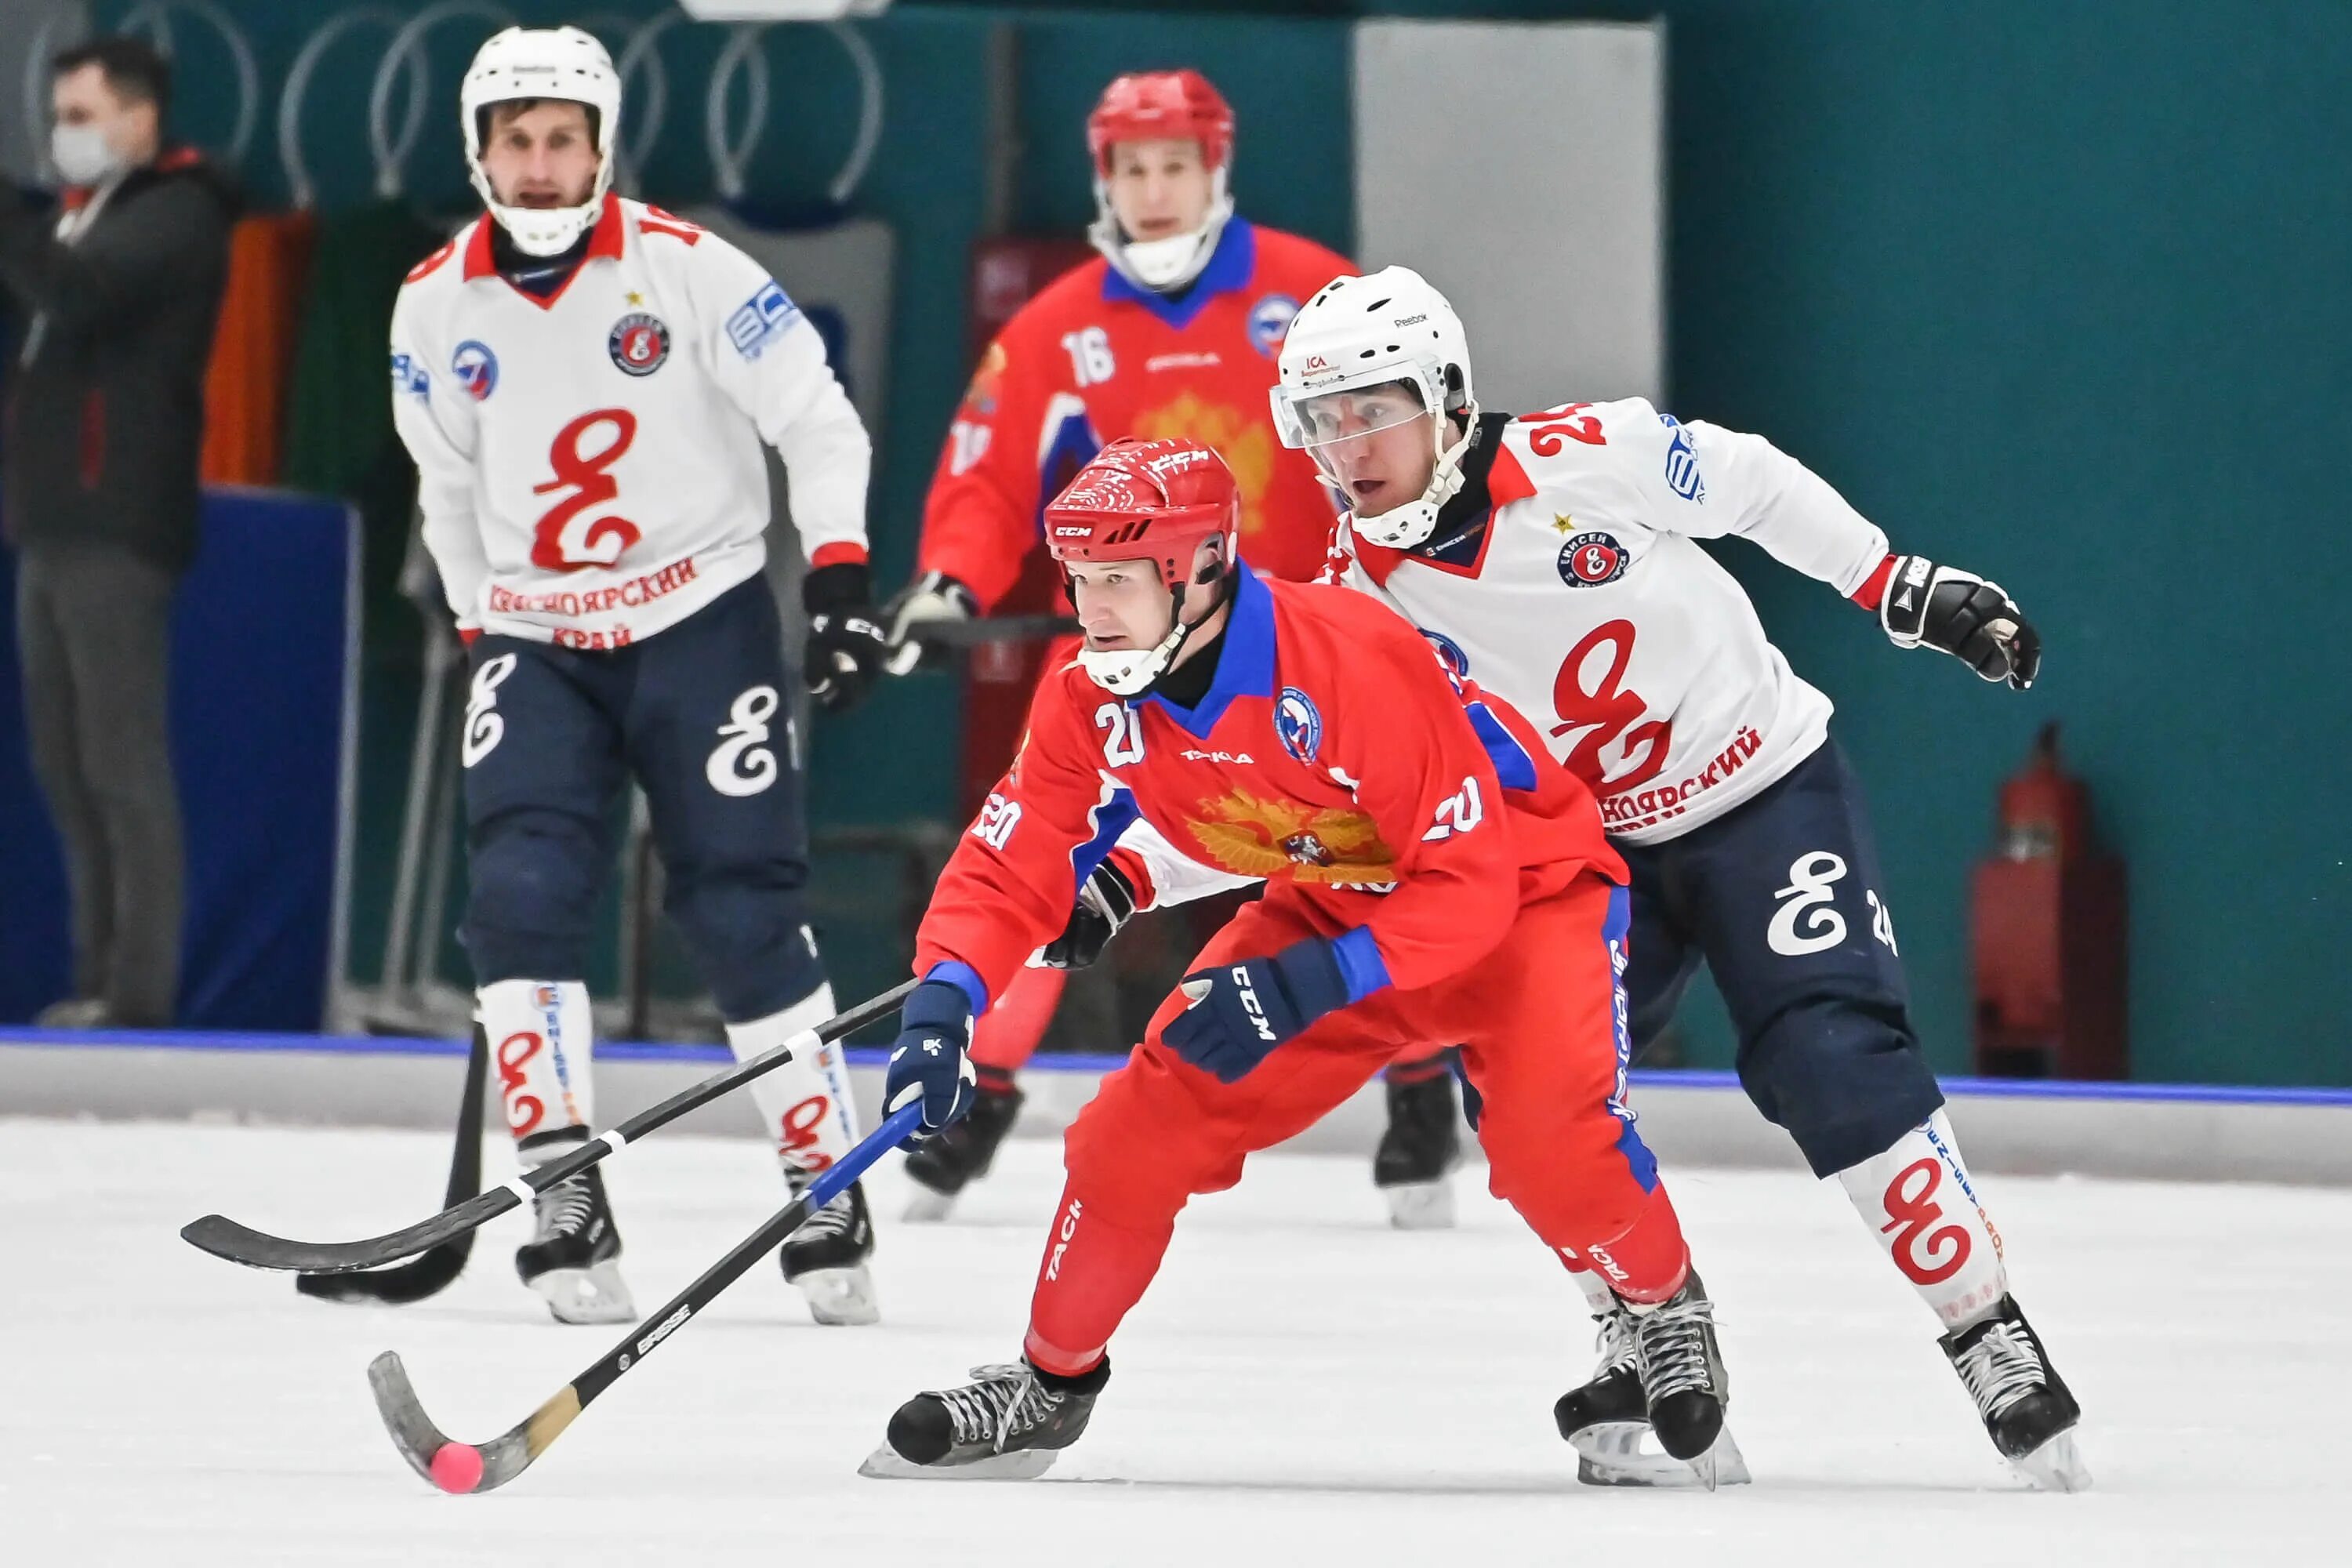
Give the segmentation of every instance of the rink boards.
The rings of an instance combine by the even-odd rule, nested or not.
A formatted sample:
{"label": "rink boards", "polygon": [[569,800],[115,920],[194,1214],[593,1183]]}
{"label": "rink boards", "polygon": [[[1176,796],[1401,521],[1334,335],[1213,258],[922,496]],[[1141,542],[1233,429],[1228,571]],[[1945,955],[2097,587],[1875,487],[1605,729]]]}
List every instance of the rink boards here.
{"label": "rink boards", "polygon": [[[462,1042],[408,1038],[245,1034],[51,1033],[0,1033],[0,1114],[200,1121],[264,1124],[437,1128],[448,1125],[464,1053]],[[1975,1167],[2000,1173],[2352,1185],[2352,1091],[1951,1079],[1945,1084]],[[1729,1073],[1666,1071],[1633,1074],[1633,1101],[1645,1138],[1670,1166],[1798,1169],[1792,1145],[1757,1114]],[[724,1047],[607,1043],[597,1047],[595,1121],[606,1126],[729,1063]],[[1018,1133],[1049,1137],[1066,1125],[1118,1058],[1040,1057],[1023,1079],[1029,1097]],[[1296,1142],[1295,1148],[1318,1153],[1370,1151],[1383,1121],[1376,1084]],[[686,1131],[751,1137],[757,1131],[746,1097],[737,1096],[696,1112],[678,1125]],[[852,1050],[852,1078],[869,1122],[879,1092],[881,1051]]]}

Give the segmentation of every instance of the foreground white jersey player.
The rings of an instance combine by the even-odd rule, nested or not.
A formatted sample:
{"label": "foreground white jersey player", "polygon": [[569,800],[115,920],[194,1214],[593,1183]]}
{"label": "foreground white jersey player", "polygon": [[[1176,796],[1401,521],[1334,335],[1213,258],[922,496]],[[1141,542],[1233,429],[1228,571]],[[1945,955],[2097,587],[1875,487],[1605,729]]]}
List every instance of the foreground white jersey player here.
{"label": "foreground white jersey player", "polygon": [[[800,771],[779,617],[762,573],[769,505],[762,442],[786,461],[794,523],[809,556],[807,679],[820,703],[842,707],[878,671],[884,645],[870,606],[864,518],[870,445],[810,325],[766,270],[717,236],[609,192],[621,87],[604,48],[584,31],[502,31],[482,46],[460,92],[467,159],[488,211],[411,272],[394,312],[391,360],[396,426],[419,469],[424,531],[473,665],[463,747],[471,889],[463,933],[509,1124],[524,1163],[536,1165],[576,1149],[589,1131],[591,1014],[583,979],[597,900],[614,858],[613,808],[629,778],[644,787],[667,878],[667,909],[687,934],[740,1057],[764,1051],[836,1011],[801,909],[806,869]],[[538,1196],[538,1232],[516,1259],[523,1279],[563,1321],[622,1321],[635,1313],[615,1266],[621,1244],[595,1168]],[[841,1064],[831,1050],[760,1079],[753,1093],[795,1188],[847,1151],[856,1137]],[[877,1314],[865,1263],[873,1243],[862,1193],[854,1187],[783,1244],[782,1268],[822,1321],[871,1321]]]}
{"label": "foreground white jersey player", "polygon": [[[1876,613],[1895,644],[1953,652],[1984,678],[2025,689],[2039,668],[2039,639],[2001,590],[1969,574],[1889,551],[1885,537],[1822,480],[1760,437],[1664,416],[1640,398],[1514,416],[1483,411],[1474,398],[1467,340],[1449,302],[1413,271],[1393,268],[1330,284],[1300,310],[1284,344],[1273,404],[1286,442],[1308,448],[1352,507],[1339,525],[1329,577],[1385,599],[1425,632],[1455,672],[1501,694],[1549,735],[1556,754],[1590,784],[1633,877],[1627,986],[1637,1052],[1663,1028],[1698,963],[1706,962],[1738,1026],[1741,1081],[1763,1114],[1790,1131],[1818,1176],[1837,1179],[1894,1263],[1939,1318],[1945,1349],[2000,1451],[2038,1483],[2070,1490],[2088,1482],[2071,1437],[2080,1411],[2008,1289],[2000,1239],[1979,1205],[1916,1035],[1863,798],[1828,726],[1832,704],[1771,646],[1742,589],[1696,542],[1738,534]],[[1627,1324],[1602,1281],[1586,1275],[1603,1343],[1596,1378],[1559,1402],[1562,1433],[1592,1453],[1637,1437]]]}

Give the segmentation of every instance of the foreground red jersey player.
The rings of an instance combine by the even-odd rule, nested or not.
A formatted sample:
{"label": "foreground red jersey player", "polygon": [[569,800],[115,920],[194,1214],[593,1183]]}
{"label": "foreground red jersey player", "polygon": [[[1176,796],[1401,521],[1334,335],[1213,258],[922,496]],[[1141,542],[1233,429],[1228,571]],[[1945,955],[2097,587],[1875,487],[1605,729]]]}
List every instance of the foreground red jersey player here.
{"label": "foreground red jersey player", "polygon": [[1514,711],[1449,677],[1409,623],[1364,596],[1259,579],[1242,563],[1240,485],[1215,452],[1196,441],[1124,441],[1108,447],[1044,514],[1084,628],[1084,647],[1042,683],[1020,754],[943,872],[918,936],[917,973],[885,1086],[891,1109],[919,1102],[932,1133],[966,1114],[975,1095],[970,1030],[1033,952],[1062,932],[1079,886],[1121,833],[1139,821],[1204,864],[1265,880],[1265,892],[1221,931],[1066,1138],[1066,1185],[1050,1228],[1021,1360],[906,1403],[867,1468],[873,1475],[1034,1475],[1079,1436],[1108,1376],[1108,1342],[1155,1275],[1186,1201],[1235,1184],[1246,1155],[1298,1132],[1360,1088],[1407,1040],[1454,1039],[1480,1093],[1492,1186],[1563,1259],[1602,1270],[1640,1322],[1651,1426],[1685,1479],[1725,1479],[1721,1371],[1706,1299],[1654,1163],[1623,1105],[1625,875],[1591,799]]}
{"label": "foreground red jersey player", "polygon": [[[1041,544],[1041,508],[1108,440],[1189,437],[1217,448],[1234,472],[1240,494],[1242,550],[1260,572],[1305,582],[1320,571],[1335,512],[1329,494],[1306,454],[1283,447],[1265,401],[1281,342],[1300,302],[1355,267],[1330,249],[1236,216],[1231,186],[1235,120],[1223,95],[1196,70],[1124,74],[1108,87],[1087,122],[1099,216],[1088,237],[1102,255],[1064,275],[1024,308],[989,347],[948,433],[926,509],[917,577],[893,607],[894,669],[912,668],[918,647],[908,635],[924,621],[988,613],[1013,588]],[[1022,1103],[1014,1076],[1035,1050],[1063,992],[1060,968],[1025,970],[995,1002],[973,1041],[982,1099],[971,1117],[908,1162],[918,1187],[908,1219],[943,1218],[964,1186],[984,1173]],[[1444,1175],[1458,1155],[1458,1115],[1444,1056],[1419,1049],[1390,1073],[1391,1129],[1375,1158],[1375,1174],[1401,1224],[1445,1223],[1452,1215]],[[1138,894],[1113,864],[1097,891],[1130,913]],[[1070,648],[1055,647],[1045,668],[1065,663]]]}

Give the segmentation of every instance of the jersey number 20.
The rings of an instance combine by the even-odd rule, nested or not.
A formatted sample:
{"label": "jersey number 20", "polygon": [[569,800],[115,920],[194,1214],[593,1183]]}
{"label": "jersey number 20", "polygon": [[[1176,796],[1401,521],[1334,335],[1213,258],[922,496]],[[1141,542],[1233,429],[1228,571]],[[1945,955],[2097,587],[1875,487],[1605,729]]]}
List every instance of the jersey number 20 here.
{"label": "jersey number 20", "polygon": [[[637,419],[628,409],[593,410],[573,419],[558,432],[551,444],[549,459],[555,477],[532,487],[535,496],[568,490],[536,522],[531,563],[542,571],[565,572],[613,565],[643,537],[635,523],[611,512],[593,517],[585,516],[617,499],[619,485],[607,470],[628,450],[636,435]],[[596,437],[598,445],[583,450],[599,426],[610,426],[610,435]]]}

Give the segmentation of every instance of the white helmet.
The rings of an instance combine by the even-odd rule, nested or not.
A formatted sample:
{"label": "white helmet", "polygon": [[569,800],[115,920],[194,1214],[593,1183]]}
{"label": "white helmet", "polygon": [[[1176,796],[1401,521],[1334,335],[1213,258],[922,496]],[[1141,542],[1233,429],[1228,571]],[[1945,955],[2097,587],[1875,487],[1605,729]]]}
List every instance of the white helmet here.
{"label": "white helmet", "polygon": [[[1308,449],[1326,476],[1342,480],[1325,452],[1330,445],[1429,414],[1435,463],[1429,484],[1419,498],[1373,517],[1356,515],[1350,524],[1355,534],[1389,548],[1409,549],[1426,542],[1435,528],[1439,510],[1463,484],[1460,465],[1477,416],[1465,333],[1457,314],[1440,293],[1410,268],[1392,266],[1364,276],[1338,278],[1315,295],[1291,321],[1279,357],[1279,384],[1269,393],[1275,424],[1286,447]],[[1417,403],[1396,397],[1365,400],[1361,395],[1399,382],[1413,389]],[[1460,416],[1465,434],[1449,447],[1444,415]]]}
{"label": "white helmet", "polygon": [[[460,103],[466,150],[472,183],[490,214],[525,254],[542,257],[562,253],[596,222],[613,179],[613,153],[621,102],[621,81],[604,46],[590,34],[568,26],[551,29],[505,28],[482,45],[462,81]],[[547,209],[501,205],[480,160],[487,109],[499,102],[544,98],[578,102],[590,110],[600,163],[588,200],[578,206]]]}

